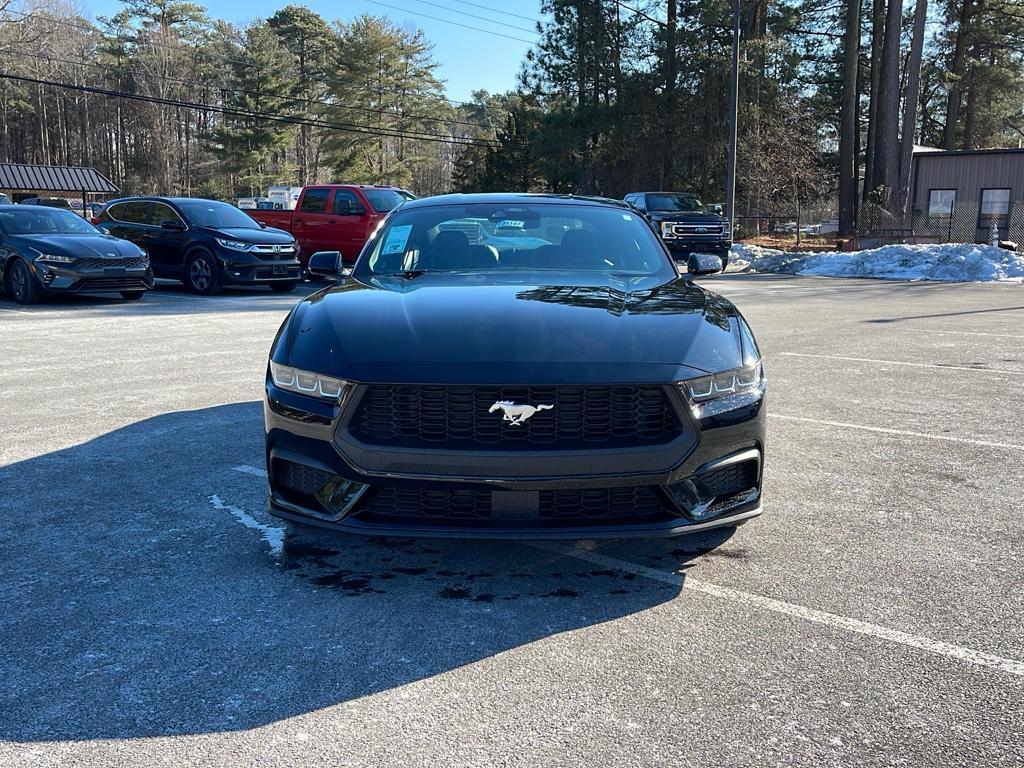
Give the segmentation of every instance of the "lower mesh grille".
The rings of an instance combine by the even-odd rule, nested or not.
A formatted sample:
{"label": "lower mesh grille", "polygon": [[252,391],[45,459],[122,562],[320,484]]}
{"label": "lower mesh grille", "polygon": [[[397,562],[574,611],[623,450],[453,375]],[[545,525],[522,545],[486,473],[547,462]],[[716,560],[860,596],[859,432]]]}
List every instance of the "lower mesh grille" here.
{"label": "lower mesh grille", "polygon": [[277,461],[276,466],[278,480],[282,486],[289,489],[308,496],[313,496],[333,477],[331,473],[309,466],[288,461]]}
{"label": "lower mesh grille", "polygon": [[145,269],[149,262],[148,257],[144,256],[136,257],[102,258],[90,258],[80,259],[76,261],[75,265],[76,269],[87,270],[110,268]]}
{"label": "lower mesh grille", "polygon": [[[518,520],[529,524],[570,524],[576,522],[615,520],[624,523],[646,521],[666,517],[666,511],[654,489],[646,487],[627,487],[606,489],[560,489],[540,492],[536,516],[527,515]],[[362,513],[375,517],[443,521],[485,522],[493,520],[501,524],[509,523],[507,517],[492,514],[491,492],[487,490],[459,489],[432,489],[393,487],[381,487]]]}
{"label": "lower mesh grille", "polygon": [[473,520],[489,519],[491,512],[491,495],[489,491],[484,491],[453,489],[435,489],[382,487],[370,504],[368,511],[374,514],[391,517],[450,520],[454,519]]}
{"label": "lower mesh grille", "polygon": [[660,515],[663,510],[663,506],[654,491],[647,487],[623,487],[607,489],[562,489],[551,491],[545,491],[540,494],[540,517],[552,519],[596,519],[619,518],[642,518]]}
{"label": "lower mesh grille", "polygon": [[699,475],[695,478],[705,486],[712,495],[719,497],[729,496],[748,489],[757,484],[757,461],[750,460],[728,465]]}
{"label": "lower mesh grille", "polygon": [[93,278],[83,280],[80,286],[80,290],[85,291],[108,291],[131,290],[141,290],[147,287],[145,281],[140,278]]}

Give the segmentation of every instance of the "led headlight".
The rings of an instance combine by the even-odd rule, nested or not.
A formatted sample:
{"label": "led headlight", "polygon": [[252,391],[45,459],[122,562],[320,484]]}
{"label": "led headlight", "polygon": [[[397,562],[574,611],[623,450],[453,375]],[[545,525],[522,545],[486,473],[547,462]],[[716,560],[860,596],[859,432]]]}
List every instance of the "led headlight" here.
{"label": "led headlight", "polygon": [[349,385],[347,381],[282,365],[270,360],[270,369],[273,382],[279,388],[309,396],[330,400],[339,400]]}
{"label": "led headlight", "polygon": [[677,385],[682,393],[689,399],[694,416],[699,419],[716,415],[747,406],[755,403],[763,397],[765,390],[765,383],[761,361],[720,373],[701,377],[681,382]]}
{"label": "led headlight", "polygon": [[228,239],[216,238],[216,242],[223,247],[233,250],[247,252],[251,250],[254,246],[253,244],[235,240]]}
{"label": "led headlight", "polygon": [[46,263],[63,264],[70,264],[76,262],[76,257],[56,254],[49,254],[40,252],[37,261]]}

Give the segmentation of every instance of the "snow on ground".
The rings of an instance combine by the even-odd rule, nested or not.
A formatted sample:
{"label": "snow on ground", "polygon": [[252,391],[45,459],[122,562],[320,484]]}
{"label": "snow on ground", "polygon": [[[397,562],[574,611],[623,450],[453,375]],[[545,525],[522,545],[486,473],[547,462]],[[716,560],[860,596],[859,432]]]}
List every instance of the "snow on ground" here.
{"label": "snow on ground", "polygon": [[853,252],[825,252],[791,253],[745,244],[737,244],[732,247],[730,264],[760,272],[772,272],[805,275],[849,277],[868,277],[898,280],[973,281],[1001,281],[1024,282],[1024,254],[986,245],[962,244],[940,244],[918,245],[900,244]]}

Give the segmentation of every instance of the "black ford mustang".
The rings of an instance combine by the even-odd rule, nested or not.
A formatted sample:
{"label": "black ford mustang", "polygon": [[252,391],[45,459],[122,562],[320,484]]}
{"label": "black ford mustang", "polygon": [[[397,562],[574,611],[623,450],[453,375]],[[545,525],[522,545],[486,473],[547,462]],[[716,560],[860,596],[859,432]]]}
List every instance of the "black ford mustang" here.
{"label": "black ford mustang", "polygon": [[71,211],[35,205],[0,205],[0,288],[5,288],[19,304],[34,304],[45,294],[119,292],[124,299],[140,299],[154,283],[148,254],[137,246],[101,231]]}
{"label": "black ford mustang", "polygon": [[[670,535],[738,524],[760,513],[765,423],[765,383],[758,349],[748,325],[730,302],[682,276],[650,225],[625,204],[600,199],[501,194],[444,196],[407,202],[387,217],[368,241],[348,282],[318,291],[299,303],[281,326],[272,348],[266,382],[266,455],[272,513],[287,520],[363,533],[522,538]],[[690,268],[699,273],[719,270],[717,258],[694,256]],[[338,268],[332,253],[313,255],[310,271]]]}

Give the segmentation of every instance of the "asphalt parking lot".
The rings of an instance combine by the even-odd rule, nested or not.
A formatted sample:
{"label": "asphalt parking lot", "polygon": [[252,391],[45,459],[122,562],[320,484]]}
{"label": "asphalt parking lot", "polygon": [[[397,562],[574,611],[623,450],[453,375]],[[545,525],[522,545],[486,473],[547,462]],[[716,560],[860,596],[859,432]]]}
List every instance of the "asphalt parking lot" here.
{"label": "asphalt parking lot", "polygon": [[771,411],[764,516],[734,532],[668,540],[539,544],[355,539],[287,531],[264,511],[261,392],[267,352],[279,323],[298,296],[241,291],[204,299],[164,285],[138,303],[82,298],[26,308],[0,298],[2,420],[0,424],[0,595],[0,766],[687,765],[1020,766],[1024,760],[1024,289],[1019,285],[938,284],[731,274],[703,281],[734,300],[752,323],[765,353]]}

